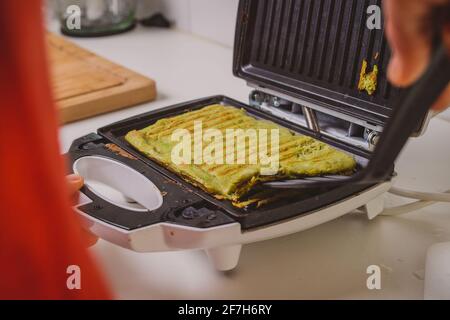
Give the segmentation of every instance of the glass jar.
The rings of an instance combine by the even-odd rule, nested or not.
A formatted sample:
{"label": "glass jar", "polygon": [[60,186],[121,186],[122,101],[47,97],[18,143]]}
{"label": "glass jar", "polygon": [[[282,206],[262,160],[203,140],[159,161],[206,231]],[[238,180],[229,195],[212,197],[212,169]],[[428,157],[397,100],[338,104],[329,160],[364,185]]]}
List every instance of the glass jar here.
{"label": "glass jar", "polygon": [[62,33],[71,36],[75,36],[88,37],[109,35],[123,32],[132,29],[135,25],[135,20],[136,0],[57,0],[57,7]]}

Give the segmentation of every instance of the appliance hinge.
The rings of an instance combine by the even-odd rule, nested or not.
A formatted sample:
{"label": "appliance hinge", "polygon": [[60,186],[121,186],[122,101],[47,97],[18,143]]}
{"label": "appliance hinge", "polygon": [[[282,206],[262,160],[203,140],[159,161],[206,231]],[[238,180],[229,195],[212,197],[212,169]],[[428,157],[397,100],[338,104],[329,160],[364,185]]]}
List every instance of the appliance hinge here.
{"label": "appliance hinge", "polygon": [[306,105],[295,99],[289,100],[285,97],[281,97],[268,92],[259,88],[250,92],[249,101],[250,106],[251,106],[280,118],[309,129],[317,136],[326,136],[334,138],[343,142],[369,151],[373,151],[383,128],[363,125],[366,123],[343,117],[337,117],[322,110],[321,111]]}

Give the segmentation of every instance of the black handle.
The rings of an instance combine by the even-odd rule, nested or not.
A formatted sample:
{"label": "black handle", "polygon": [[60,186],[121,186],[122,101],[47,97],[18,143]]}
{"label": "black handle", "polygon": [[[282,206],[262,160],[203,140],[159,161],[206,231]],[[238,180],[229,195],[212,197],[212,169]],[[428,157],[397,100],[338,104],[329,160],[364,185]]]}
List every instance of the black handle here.
{"label": "black handle", "polygon": [[441,43],[435,51],[428,67],[424,74],[414,85],[403,91],[396,103],[392,114],[381,136],[376,148],[373,156],[368,165],[364,180],[374,182],[387,178],[390,168],[397,158],[409,138],[421,123],[429,110],[450,82],[450,60],[448,54],[447,48]]}

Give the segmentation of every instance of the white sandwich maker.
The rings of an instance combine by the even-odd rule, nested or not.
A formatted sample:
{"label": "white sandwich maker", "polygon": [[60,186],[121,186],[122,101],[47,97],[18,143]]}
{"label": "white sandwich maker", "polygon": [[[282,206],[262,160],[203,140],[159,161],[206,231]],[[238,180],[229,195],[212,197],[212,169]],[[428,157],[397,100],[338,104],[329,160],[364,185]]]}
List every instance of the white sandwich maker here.
{"label": "white sandwich maker", "polygon": [[[407,97],[404,108],[394,108],[395,102],[404,93],[388,84],[385,73],[390,54],[383,30],[369,30],[366,26],[366,1],[325,0],[321,1],[300,1],[241,0],[238,11],[233,68],[235,75],[246,80],[253,89],[248,105],[223,96],[214,96],[184,103],[153,111],[109,125],[74,141],[68,153],[71,165],[70,171],[82,175],[86,182],[76,208],[88,229],[101,238],[134,251],[149,252],[199,249],[205,250],[216,269],[224,271],[237,267],[241,245],[295,233],[335,219],[357,209],[362,209],[371,220],[383,211],[383,194],[389,190],[394,172],[394,161],[409,136],[421,135],[428,122],[427,108],[439,92],[430,93],[419,90],[413,98]],[[294,196],[259,207],[236,208],[229,201],[219,200],[141,154],[123,139],[127,132],[144,128],[163,118],[169,117],[217,103],[245,109],[251,116],[270,120],[301,134],[312,136],[354,156],[358,164],[358,172],[344,183],[298,190]],[[376,91],[372,94],[358,89],[361,70],[365,60],[369,69],[379,68]],[[417,99],[422,99],[424,107],[414,112],[406,109],[417,103]]]}

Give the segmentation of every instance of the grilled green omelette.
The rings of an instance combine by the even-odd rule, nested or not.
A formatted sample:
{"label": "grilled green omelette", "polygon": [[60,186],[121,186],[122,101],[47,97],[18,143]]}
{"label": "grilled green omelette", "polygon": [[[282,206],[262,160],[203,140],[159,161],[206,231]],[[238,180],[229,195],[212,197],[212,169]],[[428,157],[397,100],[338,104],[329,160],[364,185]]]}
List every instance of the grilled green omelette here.
{"label": "grilled green omelette", "polygon": [[[346,174],[351,172],[356,168],[356,163],[353,157],[311,137],[296,134],[272,122],[254,118],[248,115],[245,110],[221,105],[211,105],[198,110],[189,112],[176,116],[159,120],[154,124],[141,130],[134,130],[128,133],[125,138],[128,143],[149,158],[174,172],[193,184],[212,194],[217,198],[230,200],[237,204],[253,187],[259,183],[274,180],[333,174]],[[267,156],[273,156],[270,132],[278,132],[277,147],[277,171],[270,175],[263,174],[263,169],[266,164],[261,161],[254,162],[248,161],[236,163],[230,163],[224,159],[231,152],[226,148],[227,142],[219,143],[220,148],[223,148],[224,160],[213,163],[194,161],[182,163],[173,162],[173,154],[174,148],[178,148],[180,142],[174,138],[173,134],[178,130],[195,135],[195,130],[200,122],[204,133],[210,128],[226,137],[229,129],[254,129],[259,132],[266,130],[270,136],[267,140]],[[252,154],[260,152],[258,148],[251,148],[249,143],[244,143],[247,161]],[[203,141],[203,147],[207,148],[214,144],[218,144],[217,140],[209,140],[210,144]],[[236,160],[240,146],[237,142],[233,151]],[[191,139],[191,150],[195,148],[195,139]]]}

